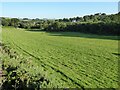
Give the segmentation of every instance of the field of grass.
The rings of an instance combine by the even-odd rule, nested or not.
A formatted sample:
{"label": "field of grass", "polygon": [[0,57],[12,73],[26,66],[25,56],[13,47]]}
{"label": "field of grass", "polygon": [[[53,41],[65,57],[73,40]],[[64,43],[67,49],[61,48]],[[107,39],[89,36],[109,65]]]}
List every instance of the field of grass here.
{"label": "field of grass", "polygon": [[[51,33],[53,32],[33,31],[29,31],[22,29],[17,29],[9,27],[3,27],[2,34],[2,40],[4,44],[8,46],[14,51],[18,54],[20,59],[10,58],[5,55],[4,54],[2,58],[6,66],[7,65],[19,66],[19,69],[24,70],[26,70],[26,75],[24,74],[23,76],[33,75],[39,74],[49,80],[50,84],[45,84],[40,87],[54,87],[65,88],[69,87],[73,88],[78,87],[83,89],[84,88],[117,88],[118,86],[118,42],[117,37],[113,36],[101,36],[89,34],[85,34],[72,32],[57,32]],[[25,62],[23,63],[21,65],[21,62]]]}

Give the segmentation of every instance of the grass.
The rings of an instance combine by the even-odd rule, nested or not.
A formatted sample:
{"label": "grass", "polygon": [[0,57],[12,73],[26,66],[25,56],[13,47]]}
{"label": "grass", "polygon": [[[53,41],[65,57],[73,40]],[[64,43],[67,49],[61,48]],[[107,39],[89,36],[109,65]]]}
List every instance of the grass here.
{"label": "grass", "polygon": [[[20,62],[23,59],[18,60],[14,59],[15,60],[6,59],[4,59],[8,57],[3,57],[6,64],[9,64],[15,66],[19,66],[19,68],[23,68],[26,69],[29,74],[36,74],[40,73],[50,81],[50,85],[44,85],[40,87],[56,87],[63,88],[67,87],[72,88],[78,87],[79,88],[117,88],[118,86],[118,40],[115,39],[118,37],[112,36],[103,36],[86,34],[70,32],[63,32],[49,33],[41,31],[42,32],[27,31],[23,29],[17,29],[9,27],[3,27],[2,36],[3,42],[15,51],[20,55],[23,57],[30,57],[30,59],[28,59],[28,61],[24,60],[22,61],[27,61],[21,65],[20,66]],[[28,69],[27,64],[30,60],[33,63],[29,64],[29,65],[33,67]]]}

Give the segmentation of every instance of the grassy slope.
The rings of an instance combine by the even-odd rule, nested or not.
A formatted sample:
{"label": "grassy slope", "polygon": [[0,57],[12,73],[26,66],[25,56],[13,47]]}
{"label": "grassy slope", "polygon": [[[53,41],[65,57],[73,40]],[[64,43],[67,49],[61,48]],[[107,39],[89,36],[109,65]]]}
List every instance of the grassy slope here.
{"label": "grassy slope", "polygon": [[[46,77],[48,77],[53,85],[53,87],[92,87],[108,87],[106,88],[113,87],[118,87],[117,83],[118,83],[118,55],[114,55],[118,53],[118,41],[116,40],[110,40],[111,36],[109,39],[97,39],[102,37],[93,35],[95,37],[93,38],[85,38],[85,36],[90,37],[92,36],[90,35],[80,34],[76,36],[75,37],[76,33],[68,33],[66,32],[58,34],[59,33],[53,33],[37,32],[33,32],[11,28],[3,28],[3,42],[5,43],[11,47],[18,52],[28,56],[30,55],[33,61],[38,67],[44,69],[42,70],[46,72]],[[113,37],[111,38],[115,38],[117,37]],[[37,71],[40,72],[40,70]]]}

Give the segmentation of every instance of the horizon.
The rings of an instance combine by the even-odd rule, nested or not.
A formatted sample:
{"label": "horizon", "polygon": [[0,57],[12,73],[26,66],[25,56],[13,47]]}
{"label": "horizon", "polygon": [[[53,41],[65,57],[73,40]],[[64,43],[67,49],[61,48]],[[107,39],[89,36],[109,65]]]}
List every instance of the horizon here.
{"label": "horizon", "polygon": [[46,18],[47,19],[58,19],[69,18],[78,17],[82,17],[86,15],[93,15],[97,13],[106,13],[107,15],[111,14],[115,14],[118,13],[118,3],[116,2],[3,2],[2,5],[2,15],[0,17],[17,18],[26,18],[33,19],[37,18],[42,19]]}
{"label": "horizon", "polygon": [[[34,18],[21,17],[21,18],[18,17],[4,17],[4,18],[18,18],[18,19],[24,19],[24,18],[27,18],[27,19],[48,19],[48,20],[55,20],[55,19],[64,19],[64,18],[36,18],[36,17]],[[87,14],[82,16],[75,16],[75,17],[83,17],[87,15],[93,15],[98,13],[94,13],[94,14]],[[111,14],[104,13],[107,15],[117,14],[117,13],[111,13]],[[69,18],[67,18],[68,20],[69,18],[74,18],[74,17],[69,17]],[[0,17],[3,17],[3,16],[0,16]],[[99,13],[99,12],[98,12]],[[102,14],[102,13],[101,13]]]}

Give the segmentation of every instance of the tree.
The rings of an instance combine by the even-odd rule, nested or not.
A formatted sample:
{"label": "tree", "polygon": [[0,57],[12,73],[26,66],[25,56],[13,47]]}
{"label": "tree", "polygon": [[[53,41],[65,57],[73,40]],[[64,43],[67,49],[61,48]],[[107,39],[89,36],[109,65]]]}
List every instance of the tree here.
{"label": "tree", "polygon": [[2,16],[1,21],[2,25],[5,26],[9,26],[10,25],[10,21],[12,21],[8,18],[3,18]]}
{"label": "tree", "polygon": [[90,19],[89,15],[87,15],[83,17],[85,22],[88,22]]}
{"label": "tree", "polygon": [[68,18],[64,18],[63,21],[65,22],[69,22],[69,19]]}
{"label": "tree", "polygon": [[20,20],[16,18],[12,18],[11,21],[11,26],[18,27],[19,25]]}

